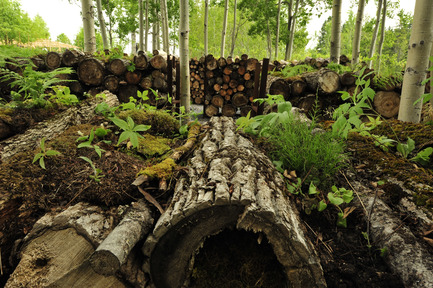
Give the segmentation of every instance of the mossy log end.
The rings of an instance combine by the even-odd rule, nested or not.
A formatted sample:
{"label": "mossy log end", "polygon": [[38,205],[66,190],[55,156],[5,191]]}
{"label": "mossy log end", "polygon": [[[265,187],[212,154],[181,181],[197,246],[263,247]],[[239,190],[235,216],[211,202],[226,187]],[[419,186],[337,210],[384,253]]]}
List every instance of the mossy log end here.
{"label": "mossy log end", "polygon": [[155,287],[181,287],[187,283],[191,273],[194,256],[207,238],[217,234],[227,228],[264,233],[272,247],[275,255],[283,268],[288,287],[326,287],[322,269],[317,256],[310,243],[304,236],[304,230],[296,210],[285,195],[284,181],[269,159],[263,154],[248,140],[236,132],[236,126],[233,120],[227,117],[213,117],[209,122],[210,128],[205,135],[200,147],[196,150],[190,162],[188,175],[181,177],[177,183],[171,204],[159,219],[152,234],[148,237],[142,249],[146,258],[143,267],[144,271],[150,274]]}

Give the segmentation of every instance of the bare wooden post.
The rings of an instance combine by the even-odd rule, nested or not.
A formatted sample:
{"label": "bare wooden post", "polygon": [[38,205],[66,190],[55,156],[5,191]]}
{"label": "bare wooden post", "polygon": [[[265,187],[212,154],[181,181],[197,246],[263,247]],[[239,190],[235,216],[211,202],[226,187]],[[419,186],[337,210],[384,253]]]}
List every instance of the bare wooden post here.
{"label": "bare wooden post", "polygon": [[[255,99],[259,98],[259,94],[260,74],[261,65],[258,61],[255,65],[254,87],[253,94],[253,99]],[[252,110],[257,114],[258,110],[258,106],[255,102],[251,105],[256,108]]]}
{"label": "bare wooden post", "polygon": [[[264,57],[263,62],[261,77],[260,89],[259,98],[265,98],[266,90],[266,85],[268,72],[269,62],[270,59],[269,58],[265,58]],[[258,113],[259,115],[263,114],[264,106],[264,104],[260,104],[258,108]]]}
{"label": "bare wooden post", "polygon": [[[173,74],[173,70],[172,72],[173,67],[173,63],[171,59],[171,55],[169,53],[167,56],[167,66],[168,64],[167,79],[168,91],[169,97],[172,97],[172,100],[174,100],[173,93],[173,86],[172,88],[173,82],[173,78],[172,80]],[[171,105],[169,102],[168,106],[168,109],[172,110],[173,101],[172,101]],[[174,56],[173,58],[175,58]]]}

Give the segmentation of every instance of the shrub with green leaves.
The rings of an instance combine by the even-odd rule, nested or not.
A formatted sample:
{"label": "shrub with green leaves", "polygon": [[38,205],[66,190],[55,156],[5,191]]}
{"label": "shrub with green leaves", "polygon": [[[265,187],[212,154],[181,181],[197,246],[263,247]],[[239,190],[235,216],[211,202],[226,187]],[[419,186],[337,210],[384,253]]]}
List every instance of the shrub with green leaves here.
{"label": "shrub with green leaves", "polygon": [[142,132],[147,131],[151,127],[150,125],[146,125],[140,124],[141,125],[136,125],[131,117],[128,116],[126,121],[116,117],[110,117],[109,119],[117,126],[124,131],[119,135],[119,137],[117,145],[129,139],[130,143],[131,143],[132,147],[137,148],[138,146],[138,137],[142,138],[144,136],[142,136],[137,132]]}

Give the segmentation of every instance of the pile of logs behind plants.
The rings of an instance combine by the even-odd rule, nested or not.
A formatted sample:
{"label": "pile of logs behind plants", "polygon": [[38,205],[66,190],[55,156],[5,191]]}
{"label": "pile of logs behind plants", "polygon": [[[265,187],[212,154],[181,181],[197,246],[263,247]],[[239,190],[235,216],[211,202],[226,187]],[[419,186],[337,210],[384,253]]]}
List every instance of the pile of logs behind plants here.
{"label": "pile of logs behind plants", "polygon": [[213,55],[208,55],[199,59],[191,59],[190,64],[191,93],[192,101],[196,104],[204,104],[204,108],[206,116],[210,117],[221,114],[225,116],[233,117],[239,110],[242,115],[246,115],[250,111],[253,98],[254,83],[256,70],[257,59],[253,58],[248,58],[248,55],[244,54],[239,58],[232,59],[232,57],[215,59]]}

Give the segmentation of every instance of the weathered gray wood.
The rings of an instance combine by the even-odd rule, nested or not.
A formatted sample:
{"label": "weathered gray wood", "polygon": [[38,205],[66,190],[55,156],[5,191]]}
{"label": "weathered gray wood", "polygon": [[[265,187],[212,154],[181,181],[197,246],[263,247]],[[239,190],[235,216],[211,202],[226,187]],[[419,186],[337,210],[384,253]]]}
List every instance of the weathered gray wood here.
{"label": "weathered gray wood", "polygon": [[75,107],[72,107],[56,115],[51,119],[40,123],[29,129],[23,134],[16,135],[0,142],[0,160],[5,161],[17,153],[34,149],[39,145],[41,139],[44,137],[48,140],[61,133],[69,127],[87,122],[95,116],[95,107],[104,100],[110,107],[119,105],[117,96],[107,91],[103,91],[106,96],[105,100],[101,98],[94,98],[86,102],[80,104]]}
{"label": "weathered gray wood", "polygon": [[138,241],[142,239],[152,228],[153,220],[147,205],[142,198],[140,201],[133,203],[132,207],[126,213],[123,219],[99,246],[90,258],[90,263],[94,271],[99,274],[107,276],[114,275],[126,261],[129,254]]}
{"label": "weathered gray wood", "polygon": [[253,146],[251,142],[236,132],[236,126],[233,120],[227,117],[213,117],[209,122],[210,129],[205,135],[201,145],[194,153],[194,157],[190,161],[188,176],[181,177],[177,183],[171,204],[159,219],[152,234],[147,238],[142,250],[146,258],[143,269],[150,274],[154,287],[180,287],[187,283],[192,268],[191,262],[195,254],[206,238],[216,234],[229,227],[235,227],[239,230],[244,230],[264,233],[274,250],[275,255],[284,268],[288,287],[326,287],[319,260],[311,244],[304,236],[303,228],[296,210],[285,195],[284,181],[266,156]]}

